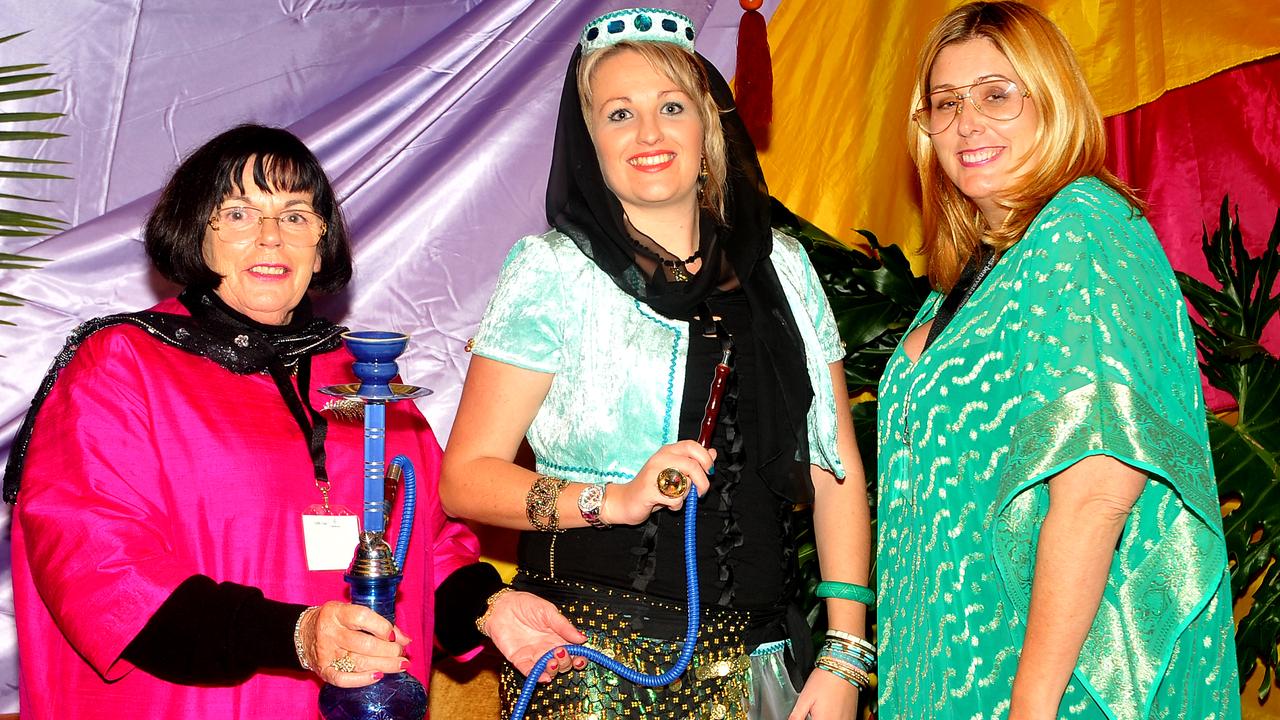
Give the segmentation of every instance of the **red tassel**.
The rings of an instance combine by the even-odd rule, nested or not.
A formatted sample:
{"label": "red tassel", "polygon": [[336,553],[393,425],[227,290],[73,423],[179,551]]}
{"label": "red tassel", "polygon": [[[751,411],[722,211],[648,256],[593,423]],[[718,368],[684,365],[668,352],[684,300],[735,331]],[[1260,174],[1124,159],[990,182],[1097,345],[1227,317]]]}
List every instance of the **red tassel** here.
{"label": "red tassel", "polygon": [[[765,18],[753,8],[743,13],[739,28],[735,86],[737,109],[758,149],[765,150],[769,143],[769,130],[772,118],[772,99],[773,77]],[[759,3],[741,0],[742,7],[747,8],[750,4],[758,7]]]}

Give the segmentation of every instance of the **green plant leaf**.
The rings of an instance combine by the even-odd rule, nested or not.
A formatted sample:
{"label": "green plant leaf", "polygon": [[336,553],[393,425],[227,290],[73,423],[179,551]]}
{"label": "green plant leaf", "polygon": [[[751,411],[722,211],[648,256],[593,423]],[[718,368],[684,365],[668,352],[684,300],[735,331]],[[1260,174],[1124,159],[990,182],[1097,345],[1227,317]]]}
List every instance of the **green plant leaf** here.
{"label": "green plant leaf", "polygon": [[17,211],[0,209],[0,224],[21,224],[27,222],[44,223],[65,224],[65,221],[54,218]]}
{"label": "green plant leaf", "polygon": [[1280,294],[1270,294],[1280,267],[1280,213],[1263,254],[1255,258],[1246,251],[1238,217],[1231,217],[1229,199],[1224,197],[1219,213],[1219,227],[1212,233],[1202,232],[1202,249],[1210,270],[1220,287],[1216,289],[1181,272],[1176,275],[1189,304],[1203,316],[1194,328],[1203,371],[1209,383],[1230,393],[1236,399],[1238,415],[1233,424],[1209,413],[1208,427],[1219,494],[1224,499],[1240,502],[1223,520],[1228,552],[1232,565],[1231,581],[1233,597],[1239,601],[1254,581],[1261,581],[1250,608],[1237,625],[1236,638],[1241,682],[1248,680],[1260,660],[1265,674],[1257,696],[1263,701],[1270,695],[1278,662],[1277,645],[1280,640],[1280,528],[1280,386],[1280,362],[1261,345],[1261,333],[1280,311]]}
{"label": "green plant leaf", "polygon": [[896,245],[882,245],[874,234],[865,230],[856,231],[868,242],[866,251],[850,247],[799,217],[774,200],[773,221],[775,228],[795,237],[805,246],[815,271],[826,292],[842,339],[848,351],[844,364],[847,382],[851,391],[874,390],[886,364],[902,335],[930,292],[927,279],[915,276],[904,253]]}
{"label": "green plant leaf", "polygon": [[[31,164],[47,164],[66,165],[70,163],[64,161],[48,159],[30,158],[0,155],[0,162]],[[8,196],[0,194],[0,197],[19,197],[17,196]]]}
{"label": "green plant leaf", "polygon": [[[61,92],[60,88],[17,88],[13,86],[53,77],[54,73],[41,70],[47,66],[43,63],[8,64],[0,68],[0,87],[7,86],[15,89],[0,90],[0,102],[13,102],[42,97]],[[27,107],[28,103],[22,103],[15,111],[0,112],[0,123],[35,123],[35,129],[0,130],[0,141],[45,141],[65,137],[64,133],[40,128],[48,126],[48,122],[64,116],[62,112],[52,112]],[[60,219],[13,209],[0,208],[0,237],[42,237],[62,231],[66,223]],[[0,270],[23,270],[38,269],[47,259],[11,253],[0,253]],[[0,178],[48,180],[70,179],[64,175],[21,168],[0,170]],[[27,165],[62,165],[67,163],[41,158],[0,155],[0,163]],[[0,292],[0,307],[14,307],[22,305],[26,300],[13,294]],[[23,202],[49,202],[48,200],[9,193],[0,193],[0,199]],[[0,37],[0,45],[22,36],[25,31]],[[0,319],[0,325],[14,326],[12,322]]]}
{"label": "green plant leaf", "polygon": [[14,84],[22,82],[26,82],[50,77],[55,74],[51,72],[44,72],[42,73],[33,73],[6,75],[0,74],[0,85]]}
{"label": "green plant leaf", "polygon": [[31,140],[41,140],[65,137],[65,133],[50,132],[42,131],[0,131],[0,141]]}
{"label": "green plant leaf", "polygon": [[28,226],[59,230],[63,229],[59,225],[65,225],[65,221],[55,218],[4,210],[0,210],[0,226],[11,226],[21,227]]}
{"label": "green plant leaf", "polygon": [[5,101],[38,97],[52,94],[60,92],[60,89],[54,88],[37,88],[39,89],[16,90],[0,92],[0,101]]}
{"label": "green plant leaf", "polygon": [[7,73],[20,72],[47,66],[47,63],[31,63],[27,64],[4,66],[0,66],[0,73]]}
{"label": "green plant leaf", "polygon": [[1278,210],[1266,249],[1256,261],[1251,261],[1250,266],[1256,276],[1253,285],[1255,289],[1252,300],[1245,309],[1245,326],[1247,335],[1260,337],[1268,323],[1280,312],[1280,288],[1277,288],[1275,296],[1270,294],[1271,288],[1276,287],[1276,279],[1280,272],[1280,210]]}
{"label": "green plant leaf", "polygon": [[1262,583],[1254,594],[1252,606],[1238,624],[1236,636],[1240,677],[1243,683],[1254,671],[1256,660],[1261,660],[1266,677],[1259,689],[1259,700],[1265,700],[1271,689],[1274,671],[1278,663],[1277,644],[1280,640],[1280,584],[1275,563],[1280,557],[1280,520],[1276,510],[1280,505],[1280,365],[1274,357],[1258,357],[1251,363],[1246,375],[1248,396],[1242,401],[1239,421],[1233,426],[1213,416],[1209,420],[1210,437],[1220,494],[1225,499],[1238,499],[1241,504],[1223,519],[1229,556],[1234,564],[1231,579],[1233,598],[1243,598],[1252,583],[1262,577]]}
{"label": "green plant leaf", "polygon": [[11,113],[0,113],[0,122],[28,122],[55,119],[63,116],[63,113],[47,112],[15,112]]}
{"label": "green plant leaf", "polygon": [[0,177],[27,179],[71,179],[69,176],[46,173],[23,171],[16,171],[0,170]]}

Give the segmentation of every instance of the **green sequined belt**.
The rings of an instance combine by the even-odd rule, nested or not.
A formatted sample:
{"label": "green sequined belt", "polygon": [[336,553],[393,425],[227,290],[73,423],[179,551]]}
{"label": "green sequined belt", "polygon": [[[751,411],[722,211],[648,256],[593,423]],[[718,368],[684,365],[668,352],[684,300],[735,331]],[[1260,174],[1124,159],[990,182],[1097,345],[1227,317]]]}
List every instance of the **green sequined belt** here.
{"label": "green sequined belt", "polygon": [[[590,662],[585,669],[556,675],[550,683],[539,684],[527,716],[547,720],[659,720],[686,719],[709,720],[746,719],[750,705],[750,658],[743,639],[748,623],[742,612],[713,607],[704,609],[697,649],[687,674],[664,688],[641,688]],[[575,626],[587,635],[587,645],[645,673],[659,673],[673,665],[682,642],[647,637],[648,631],[684,623],[684,607],[628,592],[521,572],[512,585],[550,599]],[[518,696],[524,679],[510,664],[504,666],[500,684],[504,720]]]}

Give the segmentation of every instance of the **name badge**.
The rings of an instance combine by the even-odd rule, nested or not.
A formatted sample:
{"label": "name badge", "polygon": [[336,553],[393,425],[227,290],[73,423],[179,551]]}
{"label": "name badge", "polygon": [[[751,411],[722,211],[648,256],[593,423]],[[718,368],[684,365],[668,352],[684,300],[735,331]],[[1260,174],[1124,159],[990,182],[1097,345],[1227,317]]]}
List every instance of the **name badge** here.
{"label": "name badge", "polygon": [[357,515],[349,514],[316,514],[308,513],[302,515],[306,560],[309,571],[346,570],[350,564],[356,547],[359,541],[359,527]]}

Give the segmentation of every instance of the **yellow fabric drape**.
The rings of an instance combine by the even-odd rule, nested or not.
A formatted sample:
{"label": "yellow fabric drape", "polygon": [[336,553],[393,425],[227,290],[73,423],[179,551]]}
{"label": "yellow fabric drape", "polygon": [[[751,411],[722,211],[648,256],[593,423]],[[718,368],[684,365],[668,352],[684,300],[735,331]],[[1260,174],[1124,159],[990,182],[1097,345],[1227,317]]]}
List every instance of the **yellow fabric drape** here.
{"label": "yellow fabric drape", "polygon": [[[768,25],[774,72],[774,117],[770,147],[760,155],[770,190],[792,210],[844,241],[856,243],[855,228],[870,229],[883,241],[903,245],[921,272],[915,252],[920,243],[921,225],[914,168],[906,151],[910,91],[916,56],[931,26],[946,12],[962,3],[955,0],[918,0],[908,3],[865,0],[783,0]],[[1058,24],[1078,52],[1085,74],[1105,115],[1121,113],[1153,100],[1167,90],[1190,84],[1230,67],[1280,52],[1280,0],[1031,0]]]}

